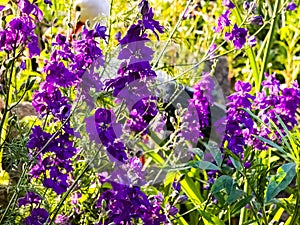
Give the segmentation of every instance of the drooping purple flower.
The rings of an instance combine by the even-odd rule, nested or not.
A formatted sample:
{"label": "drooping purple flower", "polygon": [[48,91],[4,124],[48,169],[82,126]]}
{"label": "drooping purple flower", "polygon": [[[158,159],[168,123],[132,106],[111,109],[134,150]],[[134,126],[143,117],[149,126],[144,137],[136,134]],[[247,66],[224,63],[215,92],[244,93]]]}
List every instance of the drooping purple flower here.
{"label": "drooping purple flower", "polygon": [[236,6],[230,1],[232,0],[223,0],[222,3],[222,5],[227,7],[231,9],[232,9]]}
{"label": "drooping purple flower", "polygon": [[250,2],[246,1],[244,1],[243,6],[244,10],[248,11],[250,7]]}
{"label": "drooping purple flower", "polygon": [[29,15],[31,14],[37,17],[39,21],[41,21],[43,17],[43,13],[42,12],[38,7],[38,6],[29,2],[29,0],[21,0],[18,2],[18,6],[21,11],[26,14]]}
{"label": "drooping purple flower", "polygon": [[251,36],[249,37],[248,38],[248,44],[251,48],[252,47],[256,46],[257,42],[256,37],[255,36]]}
{"label": "drooping purple flower", "polygon": [[44,223],[48,220],[49,216],[49,214],[46,209],[40,208],[36,208],[32,210],[30,216],[24,219],[24,224],[27,225],[44,225]]}
{"label": "drooping purple flower", "polygon": [[287,10],[292,11],[296,10],[297,6],[294,1],[290,2],[289,2],[286,8]]}
{"label": "drooping purple flower", "polygon": [[52,0],[44,0],[44,3],[50,6],[52,6],[54,4],[50,1]]}
{"label": "drooping purple flower", "polygon": [[23,70],[27,69],[26,68],[26,62],[27,61],[23,60],[20,65],[20,68]]}
{"label": "drooping purple flower", "polygon": [[164,32],[163,28],[164,30],[163,26],[160,25],[159,22],[153,19],[154,15],[153,9],[151,8],[150,8],[147,14],[143,15],[143,20],[138,22],[142,22],[145,29],[148,29],[152,31],[155,35],[158,40],[159,40],[159,37],[156,31],[160,32],[158,33],[162,33]]}
{"label": "drooping purple flower", "polygon": [[31,204],[37,204],[43,199],[40,196],[33,192],[29,191],[23,198],[20,198],[18,202],[19,206],[19,207],[24,206]]}
{"label": "drooping purple flower", "polygon": [[216,24],[218,24],[217,28],[214,28],[215,32],[219,32],[223,31],[224,28],[230,25],[229,14],[230,16],[231,11],[227,10],[218,18],[218,23]]}
{"label": "drooping purple flower", "polygon": [[253,15],[255,16],[251,16],[249,19],[249,22],[252,24],[262,26],[263,24],[263,17],[259,15],[257,16],[258,15]]}
{"label": "drooping purple flower", "polygon": [[234,47],[237,49],[241,49],[246,42],[247,33],[248,33],[247,29],[243,28],[240,28],[235,24],[233,28],[231,33],[227,33],[225,34],[225,38],[228,42],[228,40],[233,41]]}

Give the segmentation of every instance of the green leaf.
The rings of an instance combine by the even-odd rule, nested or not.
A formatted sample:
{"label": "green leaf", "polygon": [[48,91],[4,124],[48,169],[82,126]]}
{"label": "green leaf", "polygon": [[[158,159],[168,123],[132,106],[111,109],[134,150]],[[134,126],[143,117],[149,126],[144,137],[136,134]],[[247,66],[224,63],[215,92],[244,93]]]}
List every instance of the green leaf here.
{"label": "green leaf", "polygon": [[193,181],[190,177],[186,176],[185,177],[180,183],[183,191],[186,195],[191,201],[194,205],[198,207],[204,200],[200,193],[200,189],[198,189]]}
{"label": "green leaf", "polygon": [[238,171],[242,171],[243,166],[242,165],[239,161],[230,156],[231,157],[229,157],[233,165]]}
{"label": "green leaf", "polygon": [[220,168],[212,163],[207,161],[205,161],[199,160],[201,161],[191,162],[189,164],[190,166],[196,168],[198,168],[204,170],[220,170]]}
{"label": "green leaf", "polygon": [[245,207],[246,205],[250,203],[250,202],[253,197],[252,196],[248,196],[244,198],[237,202],[233,207],[231,212],[232,214],[233,215],[238,212],[241,208]]}
{"label": "green leaf", "polygon": [[270,202],[279,192],[283,190],[290,184],[294,177],[296,173],[296,169],[295,171],[296,166],[295,163],[287,163],[278,168],[277,173],[276,175],[272,175],[270,179],[269,186],[268,184],[265,200],[265,202]]}
{"label": "green leaf", "polygon": [[209,142],[208,144],[204,143],[203,144],[209,152],[212,155],[218,166],[221,166],[222,162],[222,154],[220,149],[216,144],[212,143]]}
{"label": "green leaf", "polygon": [[219,194],[221,191],[225,189],[227,196],[226,203],[230,204],[232,203],[244,195],[245,195],[244,191],[237,189],[236,190],[236,185],[234,181],[230,176],[224,175],[223,175],[216,180],[211,189],[211,193],[218,199],[220,197]]}
{"label": "green leaf", "polygon": [[203,221],[205,225],[224,225],[226,224],[222,221],[216,216],[212,214],[208,213],[204,211],[201,211],[200,213],[202,217]]}

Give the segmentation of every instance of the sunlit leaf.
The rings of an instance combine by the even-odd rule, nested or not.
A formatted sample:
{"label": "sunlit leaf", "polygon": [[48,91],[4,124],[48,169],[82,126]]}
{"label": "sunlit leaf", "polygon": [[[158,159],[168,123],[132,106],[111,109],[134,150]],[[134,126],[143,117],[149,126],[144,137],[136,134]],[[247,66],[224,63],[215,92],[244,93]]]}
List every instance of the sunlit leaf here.
{"label": "sunlit leaf", "polygon": [[292,181],[296,173],[295,167],[296,167],[295,163],[287,163],[278,168],[277,173],[276,175],[273,175],[270,177],[270,181],[268,186],[267,189],[265,200],[265,202],[270,202],[278,193],[286,188]]}

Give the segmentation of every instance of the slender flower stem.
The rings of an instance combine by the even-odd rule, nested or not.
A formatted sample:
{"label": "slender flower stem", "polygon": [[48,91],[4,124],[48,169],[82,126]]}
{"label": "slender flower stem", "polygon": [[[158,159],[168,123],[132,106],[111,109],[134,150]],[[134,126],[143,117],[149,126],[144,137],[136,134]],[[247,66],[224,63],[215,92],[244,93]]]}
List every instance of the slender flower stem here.
{"label": "slender flower stem", "polygon": [[8,121],[9,114],[8,114],[12,96],[12,88],[11,86],[14,68],[15,58],[16,54],[16,50],[14,50],[13,55],[13,59],[12,59],[8,82],[6,99],[5,104],[5,108],[3,113],[3,117],[0,126],[0,147],[1,145],[0,154],[0,171],[2,171],[2,160],[4,145],[6,138],[7,131]]}
{"label": "slender flower stem", "polygon": [[[258,67],[257,65],[256,58],[255,54],[252,48],[247,48],[246,51],[247,54],[249,59],[250,64],[254,78],[255,82],[255,87],[258,92],[260,88],[260,87]],[[238,26],[241,26],[243,23],[242,17],[239,9],[236,4],[236,6],[235,9],[233,11],[236,17]]]}
{"label": "slender flower stem", "polygon": [[153,63],[153,68],[156,68],[166,49],[172,38],[179,26],[184,17],[184,16],[186,13],[190,4],[191,4],[192,0],[189,0],[187,3],[187,4],[184,10],[181,15],[179,20],[177,22],[169,37],[167,41],[163,47],[163,48],[154,64]]}
{"label": "slender flower stem", "polygon": [[261,83],[265,72],[267,68],[268,59],[272,43],[272,39],[274,35],[275,31],[275,27],[277,20],[278,13],[281,0],[276,0],[273,13],[273,18],[274,18],[271,22],[271,24],[269,32],[267,37],[267,41],[264,54],[263,61],[259,76],[258,78],[259,78],[256,84],[256,91],[260,91],[261,87]]}

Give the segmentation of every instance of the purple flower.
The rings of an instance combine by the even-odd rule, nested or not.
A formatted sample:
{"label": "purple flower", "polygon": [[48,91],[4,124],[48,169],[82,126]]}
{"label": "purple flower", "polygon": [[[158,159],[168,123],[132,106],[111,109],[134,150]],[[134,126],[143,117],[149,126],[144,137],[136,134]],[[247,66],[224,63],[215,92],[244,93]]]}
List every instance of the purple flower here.
{"label": "purple flower", "polygon": [[153,9],[151,8],[150,8],[147,14],[143,15],[143,20],[138,22],[142,22],[144,26],[145,29],[148,29],[152,31],[155,35],[158,40],[159,40],[159,37],[157,33],[155,32],[158,31],[159,33],[163,33],[164,32],[163,28],[164,27],[160,25],[159,22],[153,19],[154,15]]}
{"label": "purple flower", "polygon": [[6,7],[2,5],[1,5],[0,6],[0,12]]}
{"label": "purple flower", "polygon": [[5,31],[0,31],[0,48],[1,50],[5,49],[6,51],[10,51],[20,46],[27,46],[29,49],[30,57],[41,54],[40,53],[40,51],[38,47],[38,39],[36,35],[34,33],[35,25],[32,18],[29,16],[25,15],[21,17],[16,17],[11,20],[7,25]]}
{"label": "purple flower", "polygon": [[226,27],[230,25],[230,23],[229,16],[231,12],[228,10],[226,10],[218,19],[218,27],[213,29],[216,31],[214,32],[220,32]]}
{"label": "purple flower", "polygon": [[252,24],[262,26],[263,24],[263,17],[259,15],[260,16],[252,16],[249,18],[249,22]]}
{"label": "purple flower", "polygon": [[42,225],[48,220],[49,216],[49,214],[45,209],[41,208],[36,208],[32,210],[30,216],[24,219],[24,224],[27,225]]}
{"label": "purple flower", "polygon": [[23,70],[27,69],[26,68],[26,60],[23,60],[20,65],[20,68]]}
{"label": "purple flower", "polygon": [[181,188],[181,185],[179,181],[175,179],[172,184],[173,189],[177,191],[178,192],[180,192]]}
{"label": "purple flower", "polygon": [[19,206],[19,207],[24,206],[31,204],[37,204],[43,199],[40,196],[33,192],[29,191],[23,198],[20,198],[18,202]]}
{"label": "purple flower", "polygon": [[297,7],[297,6],[293,0],[292,2],[288,3],[287,7],[285,8],[290,11],[294,11]]}
{"label": "purple flower", "polygon": [[52,6],[52,2],[49,0],[44,0],[44,3],[50,5],[48,6]]}
{"label": "purple flower", "polygon": [[61,214],[59,214],[55,219],[55,223],[61,225],[71,225],[69,222],[69,217],[65,215]]}
{"label": "purple flower", "polygon": [[68,177],[68,175],[60,172],[59,171],[57,167],[52,167],[50,170],[50,178],[46,178],[43,180],[43,184],[46,188],[50,188],[52,189],[59,195],[65,192],[69,186],[67,181]]}
{"label": "purple flower", "polygon": [[153,225],[160,224],[166,221],[166,216],[161,213],[162,209],[160,205],[161,203],[158,198],[148,199],[146,195],[137,187],[130,187],[114,183],[112,183],[113,190],[108,190],[103,192],[98,200],[97,204],[97,208],[102,208],[102,202],[105,201],[106,205],[105,211],[109,211],[107,223],[113,222],[116,224],[130,224],[133,218],[140,218],[143,222],[143,224],[149,225]]}
{"label": "purple flower", "polygon": [[232,0],[223,0],[222,3],[222,5],[227,7],[231,9],[232,9],[236,6],[230,1]]}
{"label": "purple flower", "polygon": [[26,14],[29,15],[31,14],[37,17],[40,22],[43,18],[43,14],[41,10],[34,4],[32,4],[27,0],[21,0],[18,2],[18,6],[21,11]]}
{"label": "purple flower", "polygon": [[241,28],[240,28],[235,24],[233,28],[231,33],[227,33],[225,34],[225,38],[228,42],[228,40],[233,41],[234,45],[236,49],[241,49],[246,42],[247,33],[248,33],[247,29]]}
{"label": "purple flower", "polygon": [[228,108],[227,113],[227,122],[225,134],[224,141],[227,141],[227,148],[231,150],[234,154],[242,156],[244,149],[245,144],[252,140],[252,135],[255,131],[254,128],[255,124],[253,120],[250,115],[246,112],[239,108],[245,108],[251,110],[252,104],[253,99],[254,101],[254,97],[248,93],[251,91],[252,87],[249,83],[245,83],[239,80],[235,85],[236,92],[228,97],[229,102],[227,104]]}
{"label": "purple flower", "polygon": [[243,6],[244,10],[248,11],[250,7],[250,2],[246,1],[244,1]]}
{"label": "purple flower", "polygon": [[27,148],[28,148],[35,149],[33,148],[41,149],[48,141],[51,137],[51,134],[44,132],[40,126],[36,126],[32,128],[32,133],[30,135],[29,140],[27,144]]}
{"label": "purple flower", "polygon": [[256,46],[257,42],[256,37],[255,36],[251,36],[249,37],[248,38],[248,44],[251,48],[252,47]]}

